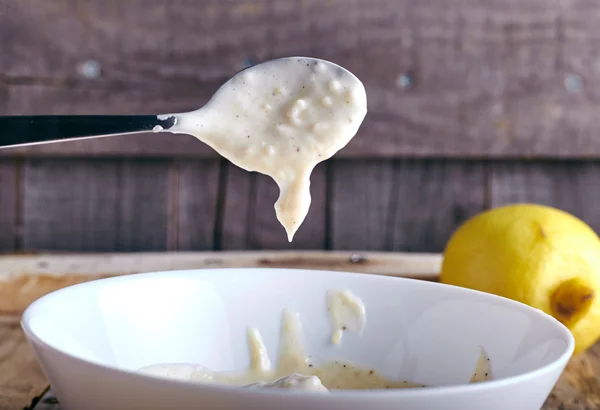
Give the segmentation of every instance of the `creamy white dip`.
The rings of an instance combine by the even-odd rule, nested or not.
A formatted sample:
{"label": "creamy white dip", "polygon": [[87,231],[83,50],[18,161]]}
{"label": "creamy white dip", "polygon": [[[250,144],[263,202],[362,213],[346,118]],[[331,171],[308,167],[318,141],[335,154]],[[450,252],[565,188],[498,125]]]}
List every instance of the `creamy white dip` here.
{"label": "creamy white dip", "polygon": [[[282,317],[280,331],[280,346],[275,366],[273,366],[260,333],[255,327],[247,330],[247,339],[250,356],[250,363],[247,371],[235,372],[218,372],[193,364],[159,364],[146,367],[138,370],[142,373],[163,377],[210,383],[228,384],[247,388],[265,388],[292,389],[320,393],[327,393],[329,389],[373,389],[419,387],[425,387],[410,382],[390,380],[373,369],[363,368],[343,361],[333,361],[320,364],[311,362],[303,342],[302,324],[298,313],[285,308]],[[358,296],[348,290],[333,290],[328,293],[328,311],[333,333],[332,343],[339,344],[338,331],[346,330],[359,333],[363,330],[366,319],[364,305]],[[491,379],[489,358],[482,348],[471,382],[478,382]]]}
{"label": "creamy white dip", "polygon": [[329,317],[332,327],[331,343],[338,344],[342,341],[342,336],[344,331],[350,331],[360,335],[365,327],[366,321],[366,316],[365,307],[361,299],[349,290],[328,291],[328,309]]}
{"label": "creamy white dip", "polygon": [[159,118],[176,116],[176,123],[168,132],[191,134],[214,149],[221,155],[236,165],[248,171],[255,171],[272,177],[279,187],[280,195],[275,205],[277,218],[284,227],[290,242],[309,211],[311,201],[310,190],[310,175],[316,165],[332,156],[347,144],[357,132],[367,112],[366,92],[364,86],[355,76],[335,64],[320,60],[307,58],[284,58],[263,63],[245,70],[223,85],[206,105],[198,110],[186,113],[164,115]]}

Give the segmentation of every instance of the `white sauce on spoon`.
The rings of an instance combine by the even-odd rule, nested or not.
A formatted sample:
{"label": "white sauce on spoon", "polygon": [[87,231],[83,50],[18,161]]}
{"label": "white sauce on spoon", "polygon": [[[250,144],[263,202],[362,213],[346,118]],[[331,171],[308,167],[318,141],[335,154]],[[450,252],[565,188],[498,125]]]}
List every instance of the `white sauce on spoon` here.
{"label": "white sauce on spoon", "polygon": [[244,70],[222,86],[208,103],[199,110],[181,114],[163,115],[158,118],[176,117],[176,123],[168,132],[191,134],[214,149],[221,155],[236,165],[248,171],[255,171],[272,177],[279,187],[280,195],[275,205],[277,218],[284,227],[290,242],[306,216],[310,206],[310,174],[317,164],[329,158],[346,145],[357,132],[367,112],[366,92],[362,83],[348,71],[332,63],[310,58],[284,58],[263,63]]}

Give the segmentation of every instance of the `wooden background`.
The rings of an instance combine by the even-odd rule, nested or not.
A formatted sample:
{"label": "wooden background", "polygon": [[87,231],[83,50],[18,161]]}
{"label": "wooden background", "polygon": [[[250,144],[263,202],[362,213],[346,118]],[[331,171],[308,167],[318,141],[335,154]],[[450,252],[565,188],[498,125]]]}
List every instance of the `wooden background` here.
{"label": "wooden background", "polygon": [[224,81],[248,64],[281,56],[304,55],[331,59],[356,73],[368,87],[369,113],[358,136],[333,159],[319,166],[312,177],[313,205],[293,244],[288,243],[273,210],[278,188],[269,178],[237,169],[190,136],[152,134],[0,150],[0,251],[113,251],[307,249],[441,251],[451,232],[468,217],[487,208],[514,202],[534,202],[552,205],[576,214],[600,232],[600,9],[596,0],[93,0],[0,0],[0,114],[153,113],[184,111],[201,106]]}

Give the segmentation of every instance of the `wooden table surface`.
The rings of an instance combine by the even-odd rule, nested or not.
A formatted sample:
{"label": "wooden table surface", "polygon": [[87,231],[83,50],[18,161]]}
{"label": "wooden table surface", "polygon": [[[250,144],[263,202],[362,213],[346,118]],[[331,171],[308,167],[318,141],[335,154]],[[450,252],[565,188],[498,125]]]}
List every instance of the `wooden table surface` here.
{"label": "wooden table surface", "polygon": [[[246,253],[124,254],[114,255],[62,256],[58,255],[20,256],[0,258],[0,410],[20,410],[35,405],[48,386],[47,382],[18,324],[18,316],[25,305],[42,294],[65,285],[95,278],[151,270],[244,266],[295,267],[317,269],[332,269],[421,278],[427,280],[435,279],[441,260],[440,255],[426,255],[367,253],[279,252],[275,253],[247,252]],[[600,408],[600,342],[586,352],[572,359],[544,406],[542,410],[588,410]],[[5,297],[9,292],[13,298]]]}

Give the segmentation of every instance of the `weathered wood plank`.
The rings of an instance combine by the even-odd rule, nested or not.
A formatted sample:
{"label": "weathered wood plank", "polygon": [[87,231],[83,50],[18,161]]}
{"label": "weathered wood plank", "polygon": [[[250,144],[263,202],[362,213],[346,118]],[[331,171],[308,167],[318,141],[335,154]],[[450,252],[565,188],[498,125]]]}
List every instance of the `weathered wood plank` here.
{"label": "weathered wood plank", "polygon": [[[196,108],[206,101],[219,85],[253,58],[259,61],[279,56],[303,54],[330,59],[351,69],[366,83],[370,112],[359,135],[339,155],[349,157],[456,156],[471,157],[599,157],[600,149],[599,95],[600,70],[593,56],[600,50],[600,34],[595,23],[599,15],[595,3],[588,0],[552,1],[395,0],[331,1],[310,0],[299,2],[262,0],[190,2],[175,0],[166,5],[161,1],[45,0],[1,1],[0,27],[3,55],[0,65],[0,89],[5,88],[1,114],[44,113],[169,112]],[[166,138],[156,134],[3,150],[0,155],[112,155],[116,154],[215,157],[215,152],[185,136]]]}
{"label": "weathered wood plank", "polygon": [[42,249],[52,250],[57,249],[92,250],[105,251],[116,248],[117,222],[118,196],[118,161],[51,160],[31,160],[25,162],[24,169],[23,196],[23,212],[24,248],[33,250]]}
{"label": "weathered wood plank", "polygon": [[254,212],[250,209],[250,203],[254,203],[256,179],[262,176],[257,176],[249,173],[228,163],[223,170],[225,182],[225,194],[222,206],[223,221],[217,245],[217,250],[239,250],[246,249],[251,240],[249,234]]}
{"label": "weathered wood plank", "polygon": [[20,230],[18,224],[19,201],[20,183],[20,167],[18,162],[14,160],[6,159],[0,161],[0,253],[4,253],[14,251],[20,238]]}
{"label": "weathered wood plank", "polygon": [[169,163],[165,161],[137,161],[123,160],[120,165],[120,172],[117,228],[117,251],[141,251],[166,250],[168,245],[168,225],[170,221],[169,208]]}
{"label": "weathered wood plank", "polygon": [[393,235],[392,250],[414,252],[442,252],[453,231],[470,217],[481,212],[486,208],[487,170],[487,163],[463,161],[396,161],[394,165],[394,195],[392,199],[393,215]]}
{"label": "weathered wood plank", "polygon": [[298,251],[255,252],[246,251],[242,252],[183,252],[169,253],[69,254],[6,256],[0,259],[0,318],[19,320],[24,309],[36,299],[50,292],[70,285],[100,278],[152,271],[218,268],[289,268],[354,272],[416,278],[428,280],[437,280],[441,262],[441,256],[436,254],[413,254],[370,252],[363,252],[356,254],[348,252]]}
{"label": "weathered wood plank", "polygon": [[600,343],[596,343],[586,352],[571,359],[545,404],[541,410],[561,410],[565,409],[574,410],[584,410],[600,408]]}
{"label": "weathered wood plank", "polygon": [[391,250],[390,239],[394,228],[392,211],[390,205],[394,182],[393,162],[389,160],[383,161],[336,161],[332,162],[332,197],[329,204],[331,215],[330,235],[332,248],[348,250]]}
{"label": "weathered wood plank", "polygon": [[74,160],[29,160],[25,162],[23,196],[24,249],[29,250],[113,251],[150,250],[167,250],[168,198],[168,163],[163,161],[96,160],[92,161]]}
{"label": "weathered wood plank", "polygon": [[178,203],[177,222],[177,249],[185,251],[196,250],[213,250],[215,246],[216,229],[220,228],[217,224],[217,206],[223,205],[218,201],[220,178],[220,162],[215,160],[205,161],[183,161],[178,164],[179,170],[177,193]]}
{"label": "weathered wood plank", "polygon": [[495,164],[492,169],[490,179],[490,198],[492,207],[513,203],[521,203],[525,202],[542,204],[559,208],[571,213],[588,223],[596,232],[600,232],[600,204],[598,200],[599,189],[597,182],[600,177],[600,163],[594,162],[533,162],[529,163],[505,162]]}
{"label": "weathered wood plank", "polygon": [[41,394],[47,385],[47,381],[38,364],[21,330],[19,325],[0,324],[0,410],[20,410],[31,404],[33,398]]}
{"label": "weathered wood plank", "polygon": [[441,252],[452,232],[469,217],[485,209],[485,191],[486,185],[485,170],[480,162],[437,161],[335,161],[333,167],[332,236],[334,249],[366,249]]}
{"label": "weathered wood plank", "polygon": [[275,213],[274,206],[279,194],[279,190],[275,182],[270,178],[258,173],[249,173],[228,163],[223,210],[223,223],[221,241],[218,248],[225,250],[258,249],[324,249],[326,240],[326,204],[327,200],[326,183],[326,163],[317,165],[311,176],[311,192],[312,202],[308,215],[296,234],[292,243],[289,243],[284,229],[278,221]]}

